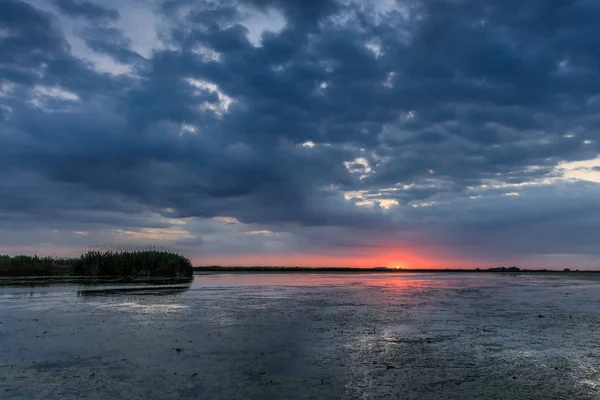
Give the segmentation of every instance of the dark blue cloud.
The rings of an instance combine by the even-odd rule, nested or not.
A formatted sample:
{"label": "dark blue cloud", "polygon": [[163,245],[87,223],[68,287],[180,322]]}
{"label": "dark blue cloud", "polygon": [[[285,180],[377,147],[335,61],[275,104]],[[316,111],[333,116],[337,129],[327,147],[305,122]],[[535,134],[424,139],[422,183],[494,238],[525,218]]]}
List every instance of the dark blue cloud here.
{"label": "dark blue cloud", "polygon": [[61,12],[72,17],[82,17],[91,20],[118,20],[120,16],[119,12],[115,9],[103,7],[93,2],[84,0],[55,0],[56,5],[60,8]]}
{"label": "dark blue cloud", "polygon": [[[0,198],[3,219],[22,217],[66,224],[79,223],[96,209],[111,214],[115,225],[141,227],[136,215],[146,212],[177,218],[235,217],[242,222],[301,236],[306,227],[339,228],[348,236],[328,239],[333,247],[345,242],[357,246],[361,236],[370,245],[384,236],[399,241],[430,241],[479,256],[506,251],[541,254],[561,250],[596,254],[588,239],[600,235],[594,224],[600,213],[594,202],[595,184],[572,186],[560,179],[559,163],[595,158],[599,150],[598,114],[600,9],[593,1],[528,2],[462,1],[418,1],[389,3],[257,0],[218,2],[165,2],[149,10],[157,14],[159,43],[143,57],[136,49],[136,34],[111,25],[124,13],[87,2],[57,1],[62,15],[86,17],[86,27],[75,32],[54,15],[21,1],[5,0],[0,5],[0,120],[0,165],[7,173],[5,193]],[[274,10],[285,19],[277,32],[256,22],[271,18]],[[96,65],[104,57],[126,70],[109,73]],[[578,192],[571,197],[560,193],[567,187]],[[259,44],[249,37],[261,31]],[[536,230],[547,232],[535,239]],[[44,197],[34,187],[43,186]],[[18,184],[23,179],[36,185]]]}

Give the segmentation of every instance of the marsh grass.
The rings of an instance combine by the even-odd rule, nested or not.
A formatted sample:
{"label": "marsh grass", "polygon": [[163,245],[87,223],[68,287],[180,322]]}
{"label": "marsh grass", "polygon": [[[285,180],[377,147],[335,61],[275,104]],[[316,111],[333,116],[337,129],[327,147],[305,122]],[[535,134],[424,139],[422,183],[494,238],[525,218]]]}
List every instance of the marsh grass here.
{"label": "marsh grass", "polygon": [[0,255],[0,276],[10,277],[53,276],[113,277],[146,278],[192,278],[193,270],[190,260],[179,254],[171,251],[157,248],[151,248],[131,251],[125,250],[90,250],[76,258],[41,257],[37,256],[16,256],[12,257]]}
{"label": "marsh grass", "polygon": [[152,249],[150,250],[122,251],[120,250],[114,251],[108,250],[102,251],[92,250],[85,253],[80,258],[76,260],[73,266],[73,275],[80,276],[117,276],[140,277],[167,277],[178,278],[191,277],[193,274],[193,269],[190,260],[176,253],[165,250]]}
{"label": "marsh grass", "polygon": [[5,255],[0,255],[0,276],[67,276],[71,274],[73,264],[76,259],[32,256],[21,255],[12,257]]}

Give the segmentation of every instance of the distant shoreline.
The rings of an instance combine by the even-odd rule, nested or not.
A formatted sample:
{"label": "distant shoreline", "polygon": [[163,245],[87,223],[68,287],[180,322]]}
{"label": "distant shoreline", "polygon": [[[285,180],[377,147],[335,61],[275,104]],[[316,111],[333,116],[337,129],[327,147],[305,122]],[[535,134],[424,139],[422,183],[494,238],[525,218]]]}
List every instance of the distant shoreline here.
{"label": "distant shoreline", "polygon": [[504,273],[519,274],[517,273],[554,274],[558,273],[565,274],[600,273],[600,270],[572,270],[568,269],[562,270],[555,270],[543,269],[539,270],[527,269],[519,269],[514,267],[508,268],[502,267],[498,268],[480,269],[405,269],[387,268],[383,267],[379,268],[361,268],[339,267],[291,267],[263,266],[248,267],[236,266],[229,267],[221,266],[197,266],[193,268],[194,273],[200,272],[245,273],[267,272],[268,273],[368,273],[469,273]]}

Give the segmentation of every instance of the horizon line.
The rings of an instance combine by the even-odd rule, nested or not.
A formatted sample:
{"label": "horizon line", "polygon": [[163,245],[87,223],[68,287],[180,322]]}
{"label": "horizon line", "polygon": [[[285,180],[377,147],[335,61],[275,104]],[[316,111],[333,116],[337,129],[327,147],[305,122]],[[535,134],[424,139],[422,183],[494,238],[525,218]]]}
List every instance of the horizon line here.
{"label": "horizon line", "polygon": [[472,268],[404,268],[382,267],[329,267],[285,266],[232,266],[211,265],[207,266],[193,266],[194,271],[199,271],[214,272],[226,270],[243,272],[246,271],[250,272],[255,271],[282,271],[317,272],[321,271],[332,272],[340,271],[341,272],[506,272],[510,273],[529,272],[596,272],[600,273],[600,269],[581,269],[562,268],[554,269],[545,268],[533,269],[522,269],[514,266],[508,267]]}

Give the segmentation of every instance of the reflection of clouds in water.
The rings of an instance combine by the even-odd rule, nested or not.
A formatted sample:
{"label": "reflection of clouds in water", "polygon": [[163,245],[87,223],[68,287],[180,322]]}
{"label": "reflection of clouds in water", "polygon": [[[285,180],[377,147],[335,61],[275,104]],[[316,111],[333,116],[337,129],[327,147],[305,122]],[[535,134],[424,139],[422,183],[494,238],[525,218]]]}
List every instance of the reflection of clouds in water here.
{"label": "reflection of clouds in water", "polygon": [[[173,397],[231,399],[249,393],[255,398],[295,398],[299,397],[364,399],[432,397],[439,398],[598,398],[600,369],[597,358],[599,323],[597,300],[600,296],[600,285],[596,283],[525,275],[515,278],[474,275],[431,275],[429,282],[440,279],[440,287],[407,276],[405,285],[398,276],[382,277],[365,276],[362,286],[358,277],[294,276],[223,277],[221,284],[233,282],[238,286],[193,288],[183,294],[155,295],[164,288],[128,285],[76,287],[63,296],[32,299],[22,296],[0,301],[0,352],[4,364],[14,364],[14,368],[0,368],[6,376],[4,383],[22,398],[68,397],[77,391],[81,397],[114,398],[114,389],[127,398],[152,397],[152,393],[170,393]],[[85,289],[97,294],[76,296],[74,291]],[[198,279],[204,285],[214,284],[208,279]],[[297,277],[306,286],[295,286]],[[176,352],[178,345],[185,349],[181,355]],[[51,303],[51,309],[35,309]]]}
{"label": "reflection of clouds in water", "polygon": [[[408,273],[404,272],[356,274],[350,273],[322,273],[314,274],[302,272],[298,273],[196,273],[191,284],[192,289],[220,288],[227,289],[234,287],[260,288],[263,293],[267,291],[276,296],[280,296],[283,287],[293,288],[308,287],[322,287],[329,286],[333,288],[362,286],[388,289],[394,293],[407,294],[414,294],[416,289],[426,289],[430,288],[441,289],[460,287],[470,284],[478,284],[484,281],[480,275],[472,274],[457,275],[452,273],[438,273],[434,275],[430,273]],[[485,282],[500,278],[485,276]]]}
{"label": "reflection of clouds in water", "polygon": [[236,318],[231,314],[219,313],[219,314],[215,316],[215,321],[217,321],[219,327],[222,328],[232,326],[236,324],[237,322]]}
{"label": "reflection of clouds in water", "polygon": [[142,313],[163,313],[176,312],[182,309],[186,309],[190,307],[184,305],[178,304],[144,304],[137,302],[123,302],[107,304],[105,303],[94,303],[100,308],[106,308],[111,309],[117,308],[123,310],[130,310]]}
{"label": "reflection of clouds in water", "polygon": [[86,304],[93,307],[107,310],[128,311],[144,314],[153,314],[162,313],[167,314],[176,313],[184,309],[190,308],[189,306],[173,302],[183,293],[189,289],[189,285],[162,285],[158,286],[117,286],[83,290],[77,292],[79,298],[84,300]]}
{"label": "reflection of clouds in water", "polygon": [[[514,366],[516,370],[526,368],[530,365],[539,365],[548,368],[549,365],[563,362],[561,369],[563,378],[573,382],[578,387],[580,393],[587,393],[594,396],[588,398],[596,398],[600,388],[600,382],[598,378],[600,371],[597,366],[597,363],[582,355],[576,356],[572,348],[564,348],[560,346],[546,346],[535,349],[522,349],[518,348],[507,350],[501,352],[503,360],[508,360]],[[498,348],[506,347],[512,345],[516,347],[522,346],[526,339],[522,338],[507,340],[505,335],[497,338],[498,342]],[[558,342],[561,338],[554,336],[553,341]],[[543,333],[544,340],[548,340],[548,335]],[[560,368],[554,367],[554,371]],[[519,334],[515,332],[515,337]]]}
{"label": "reflection of clouds in water", "polygon": [[586,391],[589,391],[590,394],[597,394],[600,389],[600,382],[598,379],[600,372],[596,364],[588,359],[578,358],[573,357],[572,360],[574,373],[572,374],[578,385]]}
{"label": "reflection of clouds in water", "polygon": [[78,290],[76,294],[80,297],[112,297],[149,296],[153,297],[160,296],[169,296],[186,292],[189,289],[190,285],[189,283],[185,285],[172,285],[124,286],[113,286],[97,287],[90,289]]}
{"label": "reflection of clouds in water", "polygon": [[[596,380],[592,379],[584,379],[580,380],[581,387],[582,386],[594,392],[600,390],[600,385]],[[591,374],[597,377],[597,371],[593,370],[595,371]]]}

